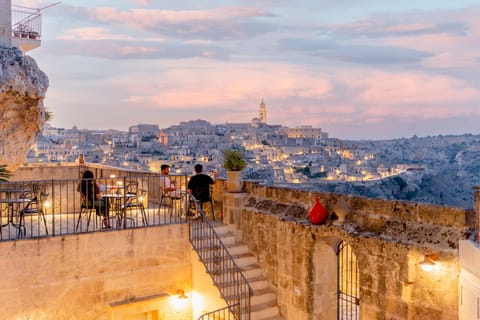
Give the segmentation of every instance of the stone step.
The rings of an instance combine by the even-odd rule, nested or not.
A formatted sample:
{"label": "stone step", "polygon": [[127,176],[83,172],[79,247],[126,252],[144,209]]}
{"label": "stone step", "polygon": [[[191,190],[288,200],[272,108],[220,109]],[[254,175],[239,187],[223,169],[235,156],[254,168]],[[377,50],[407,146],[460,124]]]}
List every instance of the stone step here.
{"label": "stone step", "polygon": [[214,227],[215,232],[220,236],[221,235],[229,233],[229,229],[228,226],[224,225],[219,225]]}
{"label": "stone step", "polygon": [[220,239],[225,246],[229,246],[235,244],[236,241],[234,236],[230,234],[220,235]]}
{"label": "stone step", "polygon": [[249,254],[244,254],[240,256],[234,256],[233,258],[236,264],[241,268],[245,266],[254,265],[256,265],[256,259],[253,255]]}
{"label": "stone step", "polygon": [[277,305],[269,307],[264,307],[260,310],[251,312],[251,320],[263,320],[278,319],[282,319],[279,315],[279,310]]}
{"label": "stone step", "polygon": [[269,284],[267,280],[263,277],[256,277],[258,278],[248,279],[247,280],[254,291],[255,292],[259,290],[261,290],[269,288]]}
{"label": "stone step", "polygon": [[261,269],[254,265],[251,265],[247,266],[243,266],[240,268],[245,278],[249,281],[249,279],[254,278],[261,276],[263,276],[263,273]]}
{"label": "stone step", "polygon": [[247,252],[245,253],[234,255],[228,255],[228,253],[220,250],[216,251],[213,250],[208,253],[204,259],[203,259],[205,263],[209,263],[213,262],[224,267],[233,266],[233,264],[228,263],[232,257],[237,266],[241,269],[243,266],[254,265],[256,264],[256,260],[254,256]]}
{"label": "stone step", "polygon": [[[253,281],[249,280],[247,280],[250,286],[254,292],[266,289],[270,288],[269,287],[269,283],[262,277],[256,277],[258,278],[253,278],[254,280]],[[234,287],[238,284],[242,284],[245,282],[241,281],[234,281],[230,282],[218,283],[219,287],[225,288],[228,291]]]}
{"label": "stone step", "polygon": [[262,304],[254,306],[250,307],[251,312],[250,312],[252,320],[262,320],[271,318],[276,317],[280,317],[278,313],[278,307],[275,302],[270,302]]}
{"label": "stone step", "polygon": [[234,243],[234,244],[227,246],[226,247],[229,253],[233,256],[242,254],[250,252],[249,251],[248,246],[243,244]]}
{"label": "stone step", "polygon": [[[219,236],[221,242],[227,247],[235,244],[235,238],[233,235],[229,234],[226,234]],[[212,239],[208,236],[206,236],[202,238],[197,238],[195,239],[195,243],[199,245],[201,249],[202,248],[206,247],[212,244]]]}
{"label": "stone step", "polygon": [[273,302],[276,303],[276,296],[274,292],[270,289],[260,289],[262,290],[258,290],[254,291],[254,295],[251,298],[251,305],[253,306],[260,305],[265,303],[269,303]]}

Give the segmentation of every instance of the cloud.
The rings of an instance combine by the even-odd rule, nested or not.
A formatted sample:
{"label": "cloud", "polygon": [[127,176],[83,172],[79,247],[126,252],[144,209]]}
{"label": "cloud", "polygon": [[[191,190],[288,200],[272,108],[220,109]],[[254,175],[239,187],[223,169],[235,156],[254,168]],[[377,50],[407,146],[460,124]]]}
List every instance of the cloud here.
{"label": "cloud", "polygon": [[[388,37],[411,36],[416,36],[430,34],[446,34],[458,36],[465,35],[469,29],[469,25],[460,21],[438,21],[427,22],[420,20],[410,18],[405,21],[405,16],[402,16],[402,21],[385,20],[385,18],[376,16],[370,19],[356,21],[340,25],[325,26],[319,30],[321,34],[326,34],[333,35],[340,38],[353,38],[364,37],[369,38]],[[396,20],[396,16],[392,18]]]}
{"label": "cloud", "polygon": [[162,59],[180,59],[196,57],[200,57],[210,59],[227,59],[230,53],[226,50],[213,43],[186,43],[156,39],[137,40],[126,36],[107,33],[102,31],[89,29],[90,32],[79,34],[77,29],[67,33],[61,37],[61,41],[54,41],[50,43],[50,53],[60,55],[76,55],[116,60],[121,59],[143,60]]}
{"label": "cloud", "polygon": [[[226,62],[219,65],[207,64],[203,63],[201,68],[174,68],[164,72],[160,72],[156,81],[151,84],[151,79],[139,80],[133,88],[128,79],[120,79],[116,83],[123,87],[123,92],[128,92],[127,102],[144,106],[149,109],[162,107],[195,109],[212,108],[221,109],[231,107],[237,108],[239,104],[252,99],[259,100],[266,93],[271,100],[289,96],[320,99],[327,96],[331,88],[330,84],[316,74],[303,68],[273,63],[255,63],[241,64]],[[194,65],[197,64],[195,60],[190,62]],[[292,74],[296,75],[295,79]]]}
{"label": "cloud", "polygon": [[150,0],[130,0],[132,3],[141,5],[145,5],[145,6],[149,4],[150,2]]}
{"label": "cloud", "polygon": [[81,40],[85,41],[87,40],[91,41],[104,40],[124,40],[122,41],[131,40],[136,40],[132,37],[124,34],[118,34],[112,33],[107,29],[103,27],[86,27],[82,28],[76,28],[68,30],[63,34],[58,37],[58,39],[63,40]]}
{"label": "cloud", "polygon": [[368,45],[342,45],[330,40],[321,39],[317,40],[311,39],[290,38],[288,39],[283,39],[279,41],[279,48],[283,50],[298,51],[306,53],[313,56],[317,56],[333,60],[372,65],[392,65],[417,64],[426,58],[432,57],[433,53],[423,52],[410,48],[394,46]]}
{"label": "cloud", "polygon": [[187,10],[172,10],[138,9],[122,10],[111,7],[97,7],[93,8],[66,6],[63,10],[65,14],[80,20],[88,19],[94,23],[101,23],[113,26],[127,27],[160,35],[190,39],[194,38],[205,39],[244,39],[267,33],[276,29],[271,24],[257,18],[269,18],[274,16],[263,10],[253,8],[223,7],[211,9]]}

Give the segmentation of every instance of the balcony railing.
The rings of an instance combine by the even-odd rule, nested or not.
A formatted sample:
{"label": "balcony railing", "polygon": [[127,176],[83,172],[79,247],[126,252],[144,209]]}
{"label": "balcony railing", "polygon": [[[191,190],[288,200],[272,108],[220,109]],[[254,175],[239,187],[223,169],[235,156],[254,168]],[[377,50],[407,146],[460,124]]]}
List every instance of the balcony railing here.
{"label": "balcony railing", "polygon": [[30,238],[100,231],[107,229],[118,229],[143,227],[186,222],[185,210],[187,203],[187,197],[185,196],[186,176],[172,175],[170,179],[174,179],[179,190],[177,199],[167,199],[161,191],[161,175],[152,173],[128,172],[128,175],[120,176],[113,175],[95,180],[99,184],[108,207],[108,215],[102,216],[102,210],[96,210],[95,205],[86,203],[78,189],[81,179],[62,179],[19,181],[11,181],[0,184],[0,240],[12,240],[22,238]]}
{"label": "balcony railing", "polygon": [[12,37],[17,38],[40,39],[42,22],[41,15],[41,10],[37,9],[18,6],[12,5]]}

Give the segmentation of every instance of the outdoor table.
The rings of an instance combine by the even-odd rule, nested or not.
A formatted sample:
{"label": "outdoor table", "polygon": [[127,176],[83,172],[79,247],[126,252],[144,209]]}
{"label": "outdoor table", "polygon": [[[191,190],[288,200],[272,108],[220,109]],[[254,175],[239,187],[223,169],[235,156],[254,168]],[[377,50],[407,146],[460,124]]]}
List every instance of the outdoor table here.
{"label": "outdoor table", "polygon": [[103,194],[102,197],[107,199],[110,210],[108,211],[112,211],[116,214],[113,218],[117,218],[117,224],[120,225],[121,219],[123,219],[124,218],[122,213],[128,199],[132,197],[133,197],[137,196],[133,194],[128,194],[128,193],[124,195],[122,194],[112,193],[114,194]]}
{"label": "outdoor table", "polygon": [[6,188],[4,189],[0,189],[0,193],[4,193],[8,199],[12,198],[12,194],[17,193],[22,193],[27,190],[23,189],[14,189]]}
{"label": "outdoor table", "polygon": [[[0,199],[0,203],[7,204],[7,223],[0,226],[5,227],[11,224],[14,228],[18,229],[18,233],[19,235],[24,231],[24,227],[22,223],[23,219],[23,208],[27,204],[32,200],[30,199],[25,199],[21,198],[17,199],[13,198],[3,198],[5,199]],[[14,217],[16,214],[19,218],[19,223],[14,223]],[[20,205],[24,205],[23,207]]]}

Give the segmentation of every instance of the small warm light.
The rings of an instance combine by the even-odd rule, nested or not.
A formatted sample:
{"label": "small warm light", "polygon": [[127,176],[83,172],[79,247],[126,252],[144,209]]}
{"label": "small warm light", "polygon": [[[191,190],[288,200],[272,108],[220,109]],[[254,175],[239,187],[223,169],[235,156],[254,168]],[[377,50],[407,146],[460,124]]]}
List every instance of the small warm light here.
{"label": "small warm light", "polygon": [[171,295],[169,299],[170,301],[171,306],[175,312],[184,312],[188,309],[191,304],[191,302],[187,295],[186,295],[184,290],[177,290],[176,295]]}
{"label": "small warm light", "polygon": [[115,174],[111,174],[110,177],[111,178],[113,179],[117,177],[116,176]]}
{"label": "small warm light", "polygon": [[435,261],[439,260],[437,259],[439,258],[435,255],[431,254],[428,254],[424,256],[424,259],[421,263],[420,261],[420,265],[423,271],[427,272],[431,272],[436,264]]}
{"label": "small warm light", "polygon": [[46,208],[50,208],[51,204],[52,203],[48,200],[46,200],[43,202],[43,206]]}
{"label": "small warm light", "polygon": [[119,181],[116,182],[117,185],[120,186],[124,183],[123,182],[119,180]]}
{"label": "small warm light", "polygon": [[143,196],[139,196],[138,199],[138,201],[143,202],[144,198]]}
{"label": "small warm light", "polygon": [[187,295],[186,297],[184,290],[179,289],[178,291],[177,289],[178,298],[181,299],[187,299],[188,297]]}

